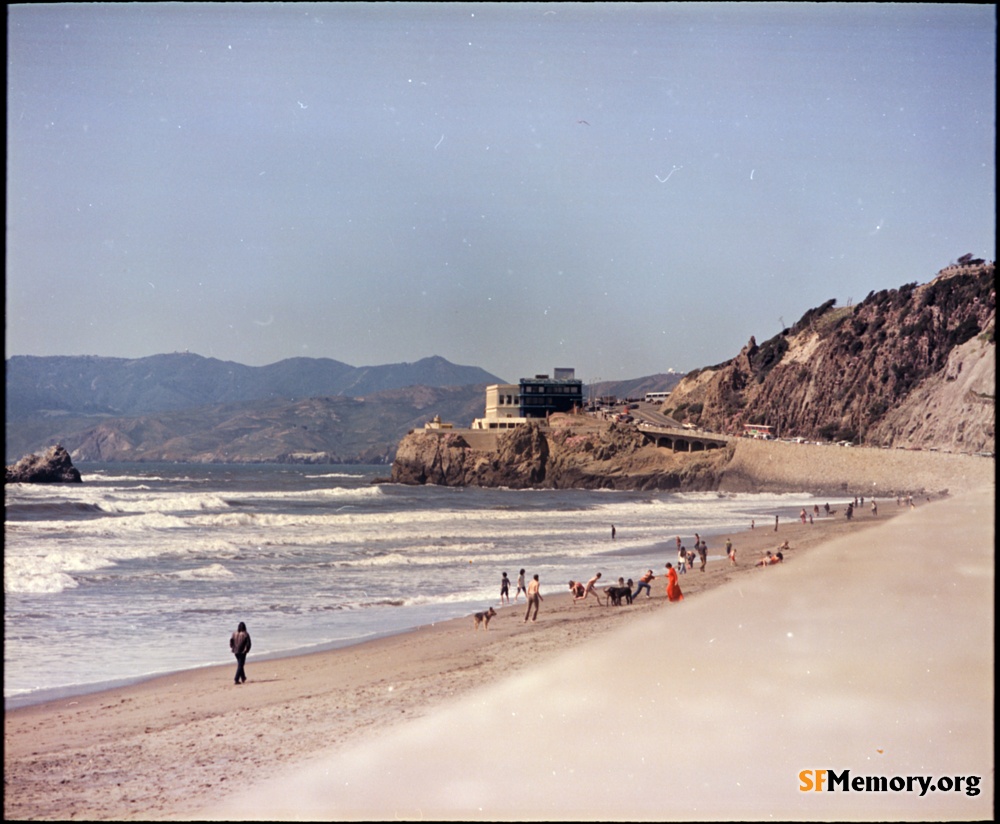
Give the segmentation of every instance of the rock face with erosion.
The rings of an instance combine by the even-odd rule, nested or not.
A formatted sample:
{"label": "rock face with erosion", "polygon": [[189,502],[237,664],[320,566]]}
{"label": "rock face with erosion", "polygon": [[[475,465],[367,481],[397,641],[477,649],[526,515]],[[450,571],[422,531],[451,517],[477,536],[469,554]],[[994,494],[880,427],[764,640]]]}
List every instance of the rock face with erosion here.
{"label": "rock face with erosion", "polygon": [[554,415],[549,426],[534,423],[497,434],[472,431],[450,432],[414,431],[400,442],[393,465],[392,480],[396,483],[544,489],[575,488],[600,489],[690,489],[713,490],[727,458],[725,450],[678,456],[649,444],[633,426],[600,423],[582,416]]}
{"label": "rock face with erosion", "polygon": [[27,455],[11,466],[6,466],[5,483],[81,483],[82,479],[79,471],[74,467],[67,451],[59,444],[47,450],[43,455]]}
{"label": "rock face with erosion", "polygon": [[873,292],[859,304],[837,308],[833,299],[806,313],[799,322],[759,345],[753,336],[736,358],[689,374],[675,387],[662,412],[713,432],[740,436],[745,424],[769,424],[779,437],[803,437],[811,441],[849,441],[874,446],[916,448],[968,453],[995,452],[995,265],[976,260],[943,269],[932,282]]}

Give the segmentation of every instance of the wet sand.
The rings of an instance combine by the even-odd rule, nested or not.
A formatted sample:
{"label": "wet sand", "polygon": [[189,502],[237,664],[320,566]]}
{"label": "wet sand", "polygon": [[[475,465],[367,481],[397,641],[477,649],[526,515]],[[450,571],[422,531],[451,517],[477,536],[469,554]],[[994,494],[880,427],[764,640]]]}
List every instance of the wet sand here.
{"label": "wet sand", "polygon": [[[752,819],[958,819],[993,817],[993,489],[907,509],[882,501],[878,520],[865,509],[850,523],[841,515],[807,524],[763,525],[734,537],[740,565],[717,560],[680,578],[686,600],[667,604],[661,576],[654,583],[654,597],[618,608],[571,602],[564,582],[545,582],[538,622],[523,622],[524,603],[500,609],[488,632],[475,631],[470,617],[340,650],[262,662],[248,661],[248,684],[232,686],[232,665],[182,672],[121,689],[5,712],[5,817],[27,819],[346,819],[579,820]],[[801,793],[800,770],[849,768],[853,775],[980,775],[980,793]],[[791,547],[782,566],[756,570],[752,561],[787,538]]]}

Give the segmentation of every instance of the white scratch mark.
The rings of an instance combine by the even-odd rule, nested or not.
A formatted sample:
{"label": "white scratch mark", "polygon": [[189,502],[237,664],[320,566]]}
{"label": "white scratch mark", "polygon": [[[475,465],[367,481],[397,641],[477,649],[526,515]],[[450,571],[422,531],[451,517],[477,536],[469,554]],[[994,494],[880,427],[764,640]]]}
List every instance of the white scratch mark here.
{"label": "white scratch mark", "polygon": [[680,166],[674,166],[671,170],[666,177],[661,179],[659,176],[654,174],[654,176],[660,183],[664,183],[668,181],[674,172],[678,170],[684,168]]}
{"label": "white scratch mark", "polygon": [[434,147],[435,150],[440,146],[444,139],[445,135],[443,134],[442,133],[441,137],[437,143]]}

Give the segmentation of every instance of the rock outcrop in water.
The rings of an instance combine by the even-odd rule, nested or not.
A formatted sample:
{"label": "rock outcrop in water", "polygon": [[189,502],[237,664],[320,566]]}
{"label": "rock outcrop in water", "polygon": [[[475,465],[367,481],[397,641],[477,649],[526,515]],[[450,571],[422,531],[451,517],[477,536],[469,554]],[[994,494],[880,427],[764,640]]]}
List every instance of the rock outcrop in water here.
{"label": "rock outcrop in water", "polygon": [[60,445],[54,445],[42,455],[33,454],[23,457],[14,464],[6,467],[5,483],[82,483],[81,473],[73,466],[69,453]]}

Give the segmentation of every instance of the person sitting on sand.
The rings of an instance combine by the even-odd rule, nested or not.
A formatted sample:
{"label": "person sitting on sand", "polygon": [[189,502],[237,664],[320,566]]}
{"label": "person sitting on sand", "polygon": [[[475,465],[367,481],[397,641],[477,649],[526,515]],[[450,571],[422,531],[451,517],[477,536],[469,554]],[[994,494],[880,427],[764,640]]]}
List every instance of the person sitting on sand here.
{"label": "person sitting on sand", "polygon": [[684,597],[678,582],[678,574],[669,561],[666,565],[667,574],[666,594],[668,601],[673,602],[681,601]]}
{"label": "person sitting on sand", "polygon": [[789,543],[786,539],[778,548],[778,550],[787,551],[790,549]]}
{"label": "person sitting on sand", "polygon": [[763,558],[754,565],[757,567],[761,567],[769,565],[771,563],[772,553],[768,550]]}
{"label": "person sitting on sand", "polygon": [[656,577],[651,569],[650,569],[640,577],[640,578],[635,591],[632,596],[633,600],[637,598],[642,589],[645,588],[647,597],[651,597],[651,589],[650,582]]}

